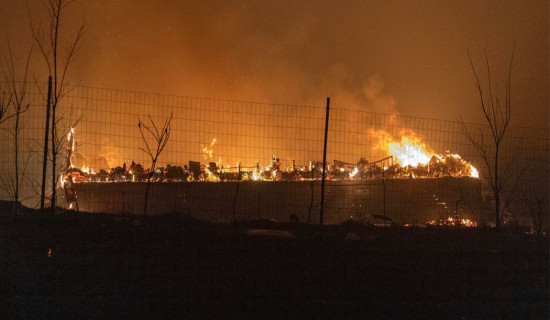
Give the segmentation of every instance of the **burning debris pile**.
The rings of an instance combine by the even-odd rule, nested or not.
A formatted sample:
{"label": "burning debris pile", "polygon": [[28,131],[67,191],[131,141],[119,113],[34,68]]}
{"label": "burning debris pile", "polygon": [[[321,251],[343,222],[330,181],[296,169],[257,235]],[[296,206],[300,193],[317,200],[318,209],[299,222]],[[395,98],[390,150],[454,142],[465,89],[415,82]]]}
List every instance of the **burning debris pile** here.
{"label": "burning debris pile", "polygon": [[[357,163],[351,163],[335,160],[332,165],[327,165],[326,172],[326,180],[348,180],[422,178],[457,177],[478,177],[478,172],[469,162],[462,159],[459,155],[450,153],[443,155],[432,153],[420,140],[412,134],[402,136],[400,143],[394,142],[391,136],[384,132],[378,130],[379,142],[373,149],[384,149],[390,156],[371,162],[361,157]],[[299,167],[293,159],[290,167],[281,167],[280,159],[273,155],[270,164],[264,167],[257,160],[254,166],[244,166],[239,162],[236,166],[222,165],[221,157],[218,162],[212,162],[216,137],[210,144],[202,147],[203,159],[210,162],[206,164],[190,160],[187,166],[169,165],[157,168],[153,174],[151,181],[156,182],[211,182],[234,181],[299,181],[320,179],[322,172],[322,163],[318,161],[310,161],[308,165]],[[74,129],[68,135],[67,167],[65,174],[61,179],[61,183],[108,182],[145,182],[151,172],[140,164],[133,161],[129,166],[125,163],[108,171],[101,169],[98,173],[85,165],[78,169],[74,164]]]}
{"label": "burning debris pile", "polygon": [[[372,149],[382,149],[390,156],[371,162],[361,157],[357,163],[352,163],[336,160],[326,167],[326,179],[336,181],[390,179],[407,179],[453,177],[471,177],[478,178],[478,172],[469,162],[462,159],[459,155],[450,153],[443,155],[433,153],[417,138],[412,134],[402,136],[401,142],[395,142],[391,136],[384,132],[378,131],[379,143]],[[322,161],[310,161],[306,166],[297,166],[294,159],[289,167],[283,167],[279,158],[273,155],[269,164],[265,167],[261,166],[259,160],[252,166],[243,166],[239,161],[236,166],[222,165],[221,157],[218,162],[214,162],[214,146],[216,139],[215,137],[210,144],[202,147],[203,158],[207,164],[191,161],[186,165],[169,165],[157,168],[151,177],[151,182],[195,182],[260,181],[308,181],[321,179],[322,173]],[[132,161],[129,166],[125,163],[109,170],[100,169],[98,173],[92,168],[84,165],[79,168],[75,164],[75,151],[74,130],[71,130],[68,136],[67,160],[65,173],[60,179],[69,205],[77,203],[73,184],[80,183],[101,183],[146,182],[150,174],[149,169],[145,169],[143,165]]]}
{"label": "burning debris pile", "polygon": [[476,168],[472,166],[469,162],[462,159],[460,155],[448,152],[444,155],[435,153],[411,130],[402,130],[400,141],[395,141],[393,136],[382,130],[372,130],[368,133],[378,139],[378,143],[372,148],[376,150],[381,150],[394,157],[399,166],[391,168],[389,171],[394,173],[401,177],[408,174],[412,177],[440,177],[449,176],[453,177],[468,176],[478,178],[479,174]]}
{"label": "burning debris pile", "polygon": [[[309,163],[309,165],[300,167],[296,166],[294,160],[291,166],[283,168],[279,159],[273,156],[271,164],[265,167],[260,166],[259,161],[253,167],[245,167],[239,163],[234,167],[219,165],[214,162],[210,162],[206,165],[190,160],[188,165],[181,166],[169,164],[165,167],[160,167],[156,169],[150,181],[157,182],[211,182],[234,181],[293,181],[316,180],[321,178],[323,164],[319,161]],[[415,178],[462,177],[466,176],[477,177],[475,169],[470,163],[453,154],[448,154],[444,156],[434,155],[427,165],[420,164],[403,166],[395,162],[391,156],[382,160],[389,162],[390,166],[384,166],[382,161],[370,162],[363,158],[354,164],[336,160],[326,168],[326,180],[333,180],[394,179]],[[80,168],[70,167],[63,178],[65,182],[70,176],[73,183],[92,182],[145,182],[150,172],[141,165],[132,161],[130,167],[125,163],[107,171],[102,169],[98,173],[87,167]]]}
{"label": "burning debris pile", "polygon": [[[268,161],[231,165],[224,164],[221,158],[214,156],[215,138],[211,143],[201,146],[202,161],[190,161],[184,165],[169,164],[164,167],[157,167],[153,173],[145,165],[131,161],[107,170],[105,165],[96,165],[75,153],[74,131],[70,132],[68,145],[66,169],[60,180],[70,209],[98,212],[144,213],[142,203],[144,190],[150,186],[155,188],[154,212],[159,213],[181,210],[193,212],[217,221],[237,216],[252,217],[252,212],[278,218],[299,212],[308,213],[314,200],[320,197],[319,181],[323,173],[323,163],[319,161],[299,162],[292,160],[281,161],[275,154]],[[477,178],[477,172],[471,164],[457,155],[449,152],[443,155],[432,152],[418,140],[405,136],[400,142],[384,140],[384,152],[376,152],[380,159],[359,158],[358,162],[334,160],[325,166],[325,175],[329,186],[334,187],[327,195],[327,207],[334,222],[344,221],[352,216],[362,219],[370,214],[386,213],[399,223],[442,225],[457,224],[467,226],[472,222],[448,220],[442,217],[453,216],[445,202],[454,201],[458,194],[456,180],[460,180],[460,194],[469,204],[477,200],[480,180],[467,177]],[[266,183],[239,183],[244,181],[260,181]],[[426,194],[434,197],[433,201],[424,199]],[[473,213],[469,212],[464,218],[474,218]],[[147,183],[150,177],[154,187]],[[425,223],[437,217],[441,219]]]}

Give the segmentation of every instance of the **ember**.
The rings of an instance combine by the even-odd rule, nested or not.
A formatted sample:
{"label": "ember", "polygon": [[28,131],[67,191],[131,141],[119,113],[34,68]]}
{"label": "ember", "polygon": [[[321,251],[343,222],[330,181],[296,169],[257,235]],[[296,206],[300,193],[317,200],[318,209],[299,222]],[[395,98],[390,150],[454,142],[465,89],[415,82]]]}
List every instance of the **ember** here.
{"label": "ember", "polygon": [[434,220],[427,222],[428,225],[435,226],[456,226],[458,225],[466,227],[477,227],[477,222],[467,219],[454,218],[448,217],[450,218],[438,220]]}

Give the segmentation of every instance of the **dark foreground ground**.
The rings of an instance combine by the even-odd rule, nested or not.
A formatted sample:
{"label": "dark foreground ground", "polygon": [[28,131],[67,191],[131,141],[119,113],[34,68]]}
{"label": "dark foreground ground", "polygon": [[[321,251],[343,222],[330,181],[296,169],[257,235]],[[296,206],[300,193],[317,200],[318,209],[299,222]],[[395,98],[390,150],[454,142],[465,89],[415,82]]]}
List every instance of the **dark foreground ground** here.
{"label": "dark foreground ground", "polygon": [[[498,236],[489,229],[463,229],[380,228],[352,225],[319,228],[296,224],[277,225],[263,222],[222,225],[211,224],[176,215],[144,219],[109,215],[67,213],[45,218],[32,213],[20,217],[0,220],[0,319],[18,318],[37,319],[99,319],[144,318],[259,319],[346,318],[393,319],[397,318],[444,319],[549,319],[548,238],[509,232]],[[280,230],[270,234],[266,229]]]}

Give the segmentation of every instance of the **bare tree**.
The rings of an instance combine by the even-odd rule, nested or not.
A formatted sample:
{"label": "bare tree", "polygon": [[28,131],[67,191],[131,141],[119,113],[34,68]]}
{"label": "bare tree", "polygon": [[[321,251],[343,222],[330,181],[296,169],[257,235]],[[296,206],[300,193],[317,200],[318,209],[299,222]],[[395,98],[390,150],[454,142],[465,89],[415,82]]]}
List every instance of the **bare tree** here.
{"label": "bare tree", "polygon": [[[56,188],[57,182],[56,171],[56,158],[61,148],[55,146],[58,137],[57,128],[56,111],[63,97],[70,91],[67,82],[67,75],[69,67],[73,61],[76,53],[78,51],[84,31],[84,22],[80,25],[73,40],[67,43],[64,49],[59,43],[60,39],[60,27],[62,18],[66,8],[74,1],[70,0],[45,0],[44,4],[49,15],[49,29],[44,33],[40,27],[35,29],[31,18],[31,25],[33,37],[41,52],[48,67],[49,74],[52,78],[52,86],[51,97],[48,98],[47,105],[51,105],[51,113],[52,175],[52,188],[51,205],[53,210],[55,210],[56,202]],[[59,51],[64,50],[64,54]],[[49,118],[45,121],[49,123]]]}
{"label": "bare tree", "polygon": [[[502,212],[505,208],[501,206],[501,196],[506,184],[506,176],[501,170],[502,167],[501,150],[504,138],[510,123],[511,115],[511,91],[510,84],[514,53],[513,49],[506,79],[505,86],[504,98],[500,97],[492,82],[491,73],[487,52],[485,50],[485,60],[487,72],[487,86],[484,87],[468,51],[469,60],[476,80],[476,85],[480,97],[481,107],[490,130],[490,141],[486,141],[484,133],[480,131],[477,135],[471,127],[467,126],[461,117],[458,122],[462,132],[475,148],[482,159],[487,169],[489,183],[495,199],[495,220],[497,232],[500,228]],[[511,166],[511,161],[504,167],[507,172]],[[517,185],[519,179],[513,184]]]}
{"label": "bare tree", "polygon": [[29,105],[26,101],[27,85],[29,64],[32,52],[32,47],[29,51],[23,73],[23,79],[18,81],[12,50],[9,40],[7,42],[8,54],[2,53],[2,69],[9,93],[6,101],[7,105],[1,107],[7,110],[10,106],[13,110],[13,115],[8,118],[14,117],[14,126],[12,132],[14,148],[14,176],[11,185],[11,192],[14,205],[14,213],[18,215],[20,207],[19,205],[20,199],[20,189],[24,175],[24,171],[28,162],[28,158],[22,173],[20,170],[19,164],[20,146],[21,122],[21,115],[29,110]]}
{"label": "bare tree", "polygon": [[[156,164],[161,153],[165,147],[169,140],[170,134],[171,121],[173,116],[172,112],[170,116],[167,120],[166,119],[160,131],[149,114],[148,116],[150,125],[147,125],[138,118],[138,126],[143,142],[144,140],[145,148],[139,148],[150,157],[152,162],[148,176],[145,196],[144,205],[144,216],[147,212],[147,207],[148,195],[151,179],[153,176],[156,169]],[[152,139],[155,142],[150,145],[148,141]],[[149,136],[149,139],[145,136]]]}

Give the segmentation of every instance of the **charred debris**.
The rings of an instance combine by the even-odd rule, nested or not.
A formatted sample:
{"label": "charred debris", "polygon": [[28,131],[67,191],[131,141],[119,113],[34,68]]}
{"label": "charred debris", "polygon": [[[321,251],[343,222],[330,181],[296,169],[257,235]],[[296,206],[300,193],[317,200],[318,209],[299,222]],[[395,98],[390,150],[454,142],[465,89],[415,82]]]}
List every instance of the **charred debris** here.
{"label": "charred debris", "polygon": [[[318,161],[309,162],[309,165],[298,167],[293,159],[291,166],[285,168],[281,167],[280,159],[273,156],[270,164],[264,168],[260,166],[259,161],[253,166],[242,166],[239,162],[236,167],[221,166],[214,162],[206,164],[191,160],[187,165],[182,166],[169,164],[165,167],[158,167],[152,177],[152,182],[212,182],[235,181],[293,181],[316,180],[321,179],[322,163]],[[403,166],[394,162],[391,156],[378,161],[370,162],[363,157],[356,163],[334,160],[333,164],[327,166],[327,180],[401,179],[413,178],[463,177],[472,175],[471,163],[447,153],[444,157],[434,155],[427,165]],[[129,166],[125,163],[108,171],[101,169],[98,173],[89,168],[79,168],[70,166],[63,178],[63,183],[110,182],[146,182],[150,172],[140,164],[133,161]]]}

